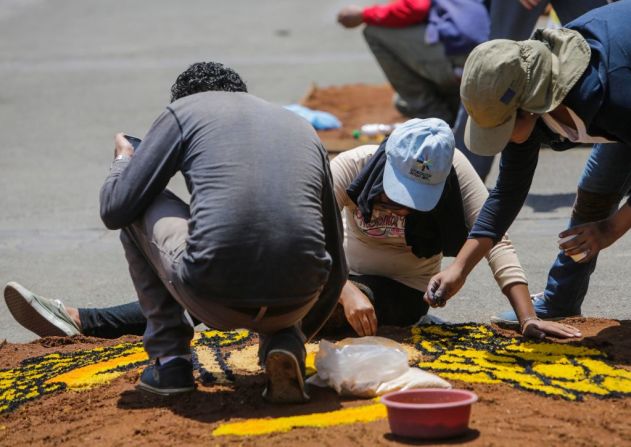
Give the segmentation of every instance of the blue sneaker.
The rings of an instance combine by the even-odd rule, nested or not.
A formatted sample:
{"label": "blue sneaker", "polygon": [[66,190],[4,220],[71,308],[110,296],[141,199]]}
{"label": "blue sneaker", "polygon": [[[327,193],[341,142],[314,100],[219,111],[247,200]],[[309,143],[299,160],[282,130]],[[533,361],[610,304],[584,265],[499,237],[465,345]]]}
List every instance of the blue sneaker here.
{"label": "blue sneaker", "polygon": [[138,389],[163,396],[170,396],[190,392],[195,390],[195,383],[193,375],[193,366],[191,362],[183,358],[176,358],[163,365],[157,359],[154,364],[147,367],[142,373],[139,382],[135,387]]}
{"label": "blue sneaker", "polygon": [[[565,314],[562,312],[551,308],[549,301],[545,297],[543,292],[531,295],[531,299],[537,316],[538,317],[544,320],[554,321],[573,316],[581,316],[574,314]],[[489,320],[494,323],[499,323],[511,325],[519,325],[519,321],[514,311],[515,310],[508,310],[492,316]]]}

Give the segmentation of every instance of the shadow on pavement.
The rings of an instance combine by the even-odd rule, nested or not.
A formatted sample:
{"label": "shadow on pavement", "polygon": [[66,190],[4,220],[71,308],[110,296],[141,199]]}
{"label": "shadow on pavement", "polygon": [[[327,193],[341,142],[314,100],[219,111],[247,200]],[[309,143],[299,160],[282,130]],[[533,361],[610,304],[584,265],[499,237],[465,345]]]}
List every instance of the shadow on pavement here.
{"label": "shadow on pavement", "polygon": [[577,193],[561,193],[559,194],[528,194],[525,204],[530,207],[536,212],[550,212],[563,207],[572,207]]}

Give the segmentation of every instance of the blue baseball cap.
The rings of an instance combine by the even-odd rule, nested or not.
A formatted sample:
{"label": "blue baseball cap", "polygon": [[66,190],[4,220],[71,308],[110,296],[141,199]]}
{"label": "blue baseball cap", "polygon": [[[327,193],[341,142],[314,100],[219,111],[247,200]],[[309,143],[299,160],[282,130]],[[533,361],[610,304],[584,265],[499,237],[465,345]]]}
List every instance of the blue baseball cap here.
{"label": "blue baseball cap", "polygon": [[420,211],[428,211],[433,209],[438,202],[444,189],[445,182],[452,168],[455,145],[454,137],[451,129],[447,123],[437,118],[422,119],[414,118],[396,127],[387,140],[385,150],[387,158],[384,171],[383,182],[384,191],[390,200],[407,207]]}

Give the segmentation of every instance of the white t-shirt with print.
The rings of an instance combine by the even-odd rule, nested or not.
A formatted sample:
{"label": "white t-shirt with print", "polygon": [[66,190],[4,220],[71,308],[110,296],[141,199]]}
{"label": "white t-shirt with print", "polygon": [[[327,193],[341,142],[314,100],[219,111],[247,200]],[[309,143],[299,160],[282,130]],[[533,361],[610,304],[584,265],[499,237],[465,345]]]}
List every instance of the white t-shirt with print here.
{"label": "white t-shirt with print", "polygon": [[[442,255],[438,254],[429,258],[418,258],[406,244],[404,232],[405,217],[374,211],[370,223],[365,223],[359,210],[345,191],[377,149],[378,145],[366,145],[341,153],[334,158],[331,164],[336,200],[343,215],[345,235],[344,247],[349,268],[351,273],[361,275],[375,275],[388,277],[420,291],[425,291],[431,277],[440,271]],[[472,227],[482,206],[488,195],[486,188],[467,159],[460,151],[456,150],[453,162],[462,194],[464,211],[467,228]],[[496,280],[501,289],[510,283],[527,283],[525,275],[510,240],[505,237],[487,254],[487,259]]]}

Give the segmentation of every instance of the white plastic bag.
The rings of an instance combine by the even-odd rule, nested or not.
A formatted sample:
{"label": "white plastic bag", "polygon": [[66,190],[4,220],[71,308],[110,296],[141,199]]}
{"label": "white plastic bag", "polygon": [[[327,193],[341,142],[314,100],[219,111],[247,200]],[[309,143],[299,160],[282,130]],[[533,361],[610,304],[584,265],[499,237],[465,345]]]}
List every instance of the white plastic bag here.
{"label": "white plastic bag", "polygon": [[380,384],[375,393],[376,396],[380,396],[394,391],[423,388],[451,388],[451,384],[438,376],[416,367],[408,367],[408,369],[404,374],[389,381]]}
{"label": "white plastic bag", "polygon": [[405,350],[397,343],[392,340],[380,337],[363,337],[359,338],[348,338],[334,344],[324,340],[320,341],[319,351],[316,356],[315,363],[317,374],[308,379],[308,383],[321,387],[330,386],[342,395],[350,395],[360,397],[373,397],[400,389],[427,387],[450,388],[449,383],[432,374],[408,366],[408,356]]}

